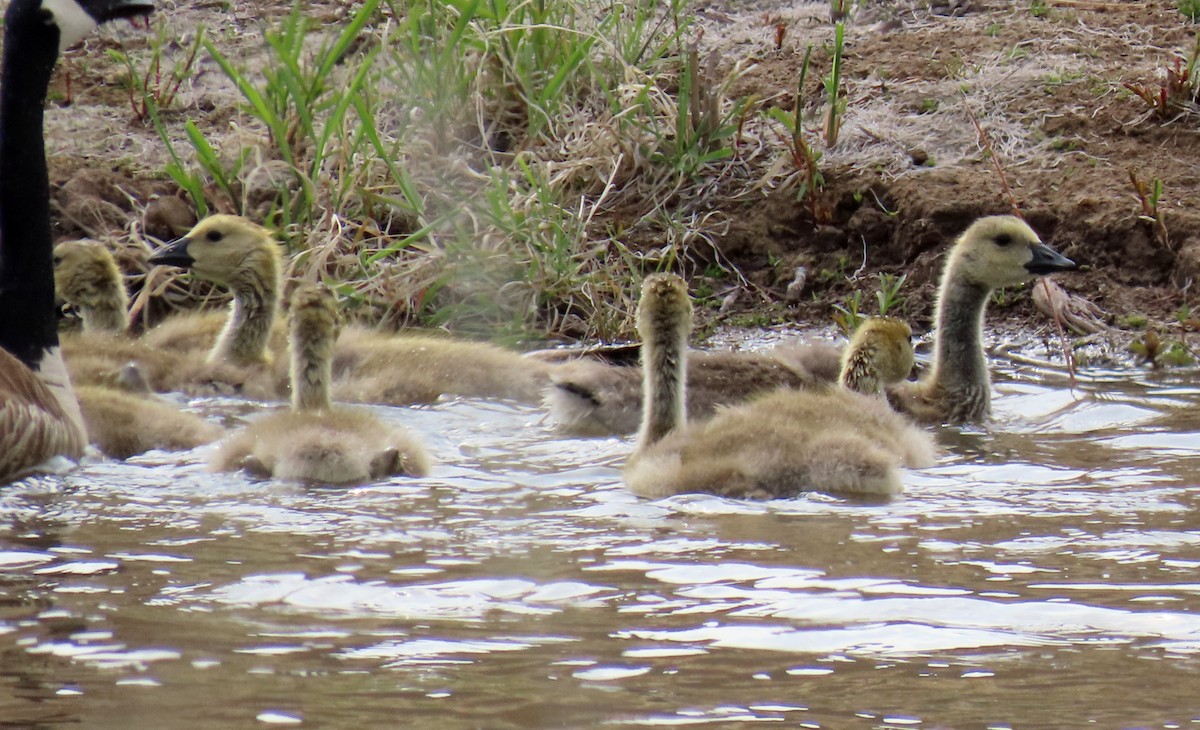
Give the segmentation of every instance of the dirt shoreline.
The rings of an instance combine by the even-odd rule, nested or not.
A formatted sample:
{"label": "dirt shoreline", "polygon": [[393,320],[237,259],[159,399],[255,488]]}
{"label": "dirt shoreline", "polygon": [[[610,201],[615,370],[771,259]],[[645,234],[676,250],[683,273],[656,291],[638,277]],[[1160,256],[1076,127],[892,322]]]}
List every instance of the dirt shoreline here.
{"label": "dirt shoreline", "polygon": [[[1125,83],[1158,89],[1174,59],[1192,51],[1198,30],[1168,0],[1134,3],[1068,1],[1032,3],[958,1],[947,3],[862,3],[848,24],[844,70],[848,109],[840,142],[824,154],[823,220],[814,220],[813,205],[797,201],[795,189],[769,182],[758,191],[709,204],[720,223],[709,251],[696,249],[692,283],[710,292],[706,318],[710,326],[829,322],[832,305],[863,288],[870,303],[877,273],[907,274],[904,312],[920,330],[927,327],[943,252],[956,235],[979,215],[1010,212],[1014,202],[1047,243],[1081,263],[1082,272],[1055,277],[1062,287],[1097,304],[1116,342],[1133,340],[1141,320],[1169,332],[1180,310],[1195,301],[1191,285],[1200,272],[1200,115],[1193,99],[1159,118]],[[131,120],[128,100],[119,85],[120,70],[90,48],[69,58],[52,94],[60,106],[48,112],[57,237],[170,235],[161,221],[146,221],[146,208],[155,197],[180,197],[162,172],[164,156],[154,130]],[[706,0],[696,4],[699,48],[731,76],[730,98],[754,97],[758,105],[791,108],[800,57],[810,42],[818,47],[805,98],[819,99],[821,76],[827,71],[828,4]],[[179,118],[191,118],[215,135],[238,120],[235,95],[214,83],[210,68],[183,92]],[[176,9],[172,24],[204,24],[214,29],[252,28],[265,7],[282,14],[287,4],[266,1],[230,3],[228,13],[214,6]],[[1048,322],[1023,293],[993,301],[988,324],[1044,329]],[[1130,179],[1130,170],[1146,181],[1161,180],[1165,241],[1146,220]],[[1003,167],[1012,195],[1007,194],[973,124],[983,127]],[[256,47],[244,34],[213,32],[229,54]],[[89,124],[113,130],[99,147],[78,131]],[[787,288],[800,266],[808,272],[803,293],[788,300]],[[317,3],[310,12],[343,18],[348,9]],[[610,226],[627,223],[616,210],[604,212]],[[64,103],[67,75],[74,79],[70,106]],[[121,40],[136,47],[137,35],[119,31]],[[655,244],[632,236],[630,248]]]}

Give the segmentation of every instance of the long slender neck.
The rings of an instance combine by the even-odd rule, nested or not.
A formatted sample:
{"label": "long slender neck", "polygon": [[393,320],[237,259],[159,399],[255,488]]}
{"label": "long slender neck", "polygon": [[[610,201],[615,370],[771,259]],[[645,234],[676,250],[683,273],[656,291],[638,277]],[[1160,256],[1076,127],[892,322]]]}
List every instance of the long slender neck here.
{"label": "long slender neck", "polygon": [[43,110],[52,69],[57,57],[57,29],[30,17],[14,17],[18,13],[10,12],[7,17],[0,96],[0,313],[0,346],[37,372],[46,353],[59,344],[56,330],[49,201],[49,184],[43,137]]}
{"label": "long slender neck", "polygon": [[947,392],[965,392],[980,393],[985,400],[989,397],[990,379],[982,342],[982,329],[984,310],[991,292],[990,288],[955,277],[953,270],[947,270],[939,298],[936,319],[936,344],[933,365],[928,380]]}
{"label": "long slender neck", "polygon": [[229,316],[222,333],[209,356],[210,361],[223,360],[239,365],[254,365],[270,362],[270,356],[267,348],[278,305],[280,283],[279,262],[274,256],[266,253],[248,262],[229,283],[234,296]]}
{"label": "long slender neck", "polygon": [[643,419],[638,438],[638,448],[646,448],[660,440],[671,431],[681,427],[686,423],[686,380],[687,334],[686,329],[665,321],[661,326],[656,322],[650,327],[652,331],[643,333],[642,356],[643,380]]}
{"label": "long slender neck", "polygon": [[300,321],[301,317],[294,317],[290,333],[291,351],[290,375],[292,388],[292,409],[298,411],[309,411],[329,409],[331,405],[330,387],[334,343],[336,336],[332,323]]}

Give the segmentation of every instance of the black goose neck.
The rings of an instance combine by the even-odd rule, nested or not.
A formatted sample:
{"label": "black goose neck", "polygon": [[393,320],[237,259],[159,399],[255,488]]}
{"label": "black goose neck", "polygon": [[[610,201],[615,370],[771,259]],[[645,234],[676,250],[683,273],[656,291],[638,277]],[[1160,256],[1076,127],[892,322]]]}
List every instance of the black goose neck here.
{"label": "black goose neck", "polygon": [[59,30],[38,0],[13,0],[5,16],[4,46],[0,82],[0,313],[0,346],[36,370],[45,351],[57,344],[54,302],[51,234],[49,216],[49,184],[43,136],[43,109],[54,64],[58,56]]}

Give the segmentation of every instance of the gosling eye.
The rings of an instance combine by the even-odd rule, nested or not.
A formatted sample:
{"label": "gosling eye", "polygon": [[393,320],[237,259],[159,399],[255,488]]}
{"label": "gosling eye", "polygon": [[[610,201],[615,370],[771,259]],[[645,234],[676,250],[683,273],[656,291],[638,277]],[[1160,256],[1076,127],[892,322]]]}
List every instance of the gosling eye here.
{"label": "gosling eye", "polygon": [[1000,233],[995,236],[993,240],[999,246],[1004,247],[1010,245],[1013,241],[1012,235],[1008,233]]}
{"label": "gosling eye", "polygon": [[223,238],[223,234],[219,231],[215,230],[210,230],[205,237],[208,241],[213,242],[218,242]]}
{"label": "gosling eye", "polygon": [[61,265],[63,261],[63,257],[60,255],[53,255],[52,260],[53,266],[57,267]]}

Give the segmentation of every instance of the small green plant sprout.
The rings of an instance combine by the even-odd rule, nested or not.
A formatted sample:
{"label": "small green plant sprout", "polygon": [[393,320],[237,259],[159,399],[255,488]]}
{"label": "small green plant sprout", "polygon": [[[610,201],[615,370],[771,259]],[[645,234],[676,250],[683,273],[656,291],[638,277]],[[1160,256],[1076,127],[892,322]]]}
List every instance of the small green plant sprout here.
{"label": "small green plant sprout", "polygon": [[884,273],[878,273],[879,286],[876,295],[880,316],[885,316],[897,308],[903,309],[905,302],[899,293],[907,278],[907,274],[896,275]]}
{"label": "small green plant sprout", "polygon": [[165,19],[160,18],[157,24],[155,35],[149,42],[150,54],[143,70],[139,68],[139,63],[121,48],[107,50],[107,56],[125,67],[127,75],[122,81],[128,90],[130,106],[139,123],[146,123],[155,111],[171,109],[182,85],[192,75],[199,50],[205,41],[206,33],[204,26],[200,26],[188,46],[182,48],[183,54],[170,62],[170,68],[164,71],[164,57],[169,46],[175,43],[174,34],[169,34]]}
{"label": "small green plant sprout", "polygon": [[1050,4],[1045,0],[1032,0],[1029,7],[1031,15],[1038,18],[1047,17],[1050,12]]}
{"label": "small green plant sprout", "polygon": [[674,166],[680,171],[689,176],[709,163],[732,156],[733,150],[729,143],[742,126],[746,110],[753,99],[743,98],[735,103],[730,111],[724,113],[722,103],[726,89],[732,78],[727,76],[724,81],[717,81],[719,55],[715,51],[709,54],[701,68],[697,47],[694,43],[687,54],[680,76],[675,123],[675,141],[672,151]]}
{"label": "small green plant sprout", "polygon": [[1132,82],[1123,82],[1124,87],[1143,100],[1159,119],[1169,119],[1182,112],[1195,109],[1200,86],[1196,82],[1196,69],[1200,56],[1200,34],[1196,35],[1191,52],[1187,57],[1175,56],[1172,65],[1166,69],[1164,79],[1155,85],[1149,85]]}
{"label": "small green plant sprout", "polygon": [[799,171],[800,176],[796,199],[807,202],[814,220],[821,222],[827,221],[832,213],[819,198],[826,185],[818,164],[822,155],[807,142],[803,126],[804,86],[809,68],[813,49],[811,43],[806,49],[801,67],[792,109],[788,111],[772,106],[767,112],[769,117],[783,126],[787,132],[786,145],[793,163]]}
{"label": "small green plant sprout", "polygon": [[838,22],[835,26],[835,34],[832,66],[830,72],[823,81],[827,99],[827,106],[825,130],[826,148],[833,148],[836,144],[842,124],[847,105],[847,101],[841,87],[841,75],[844,45],[844,23]]}
{"label": "small green plant sprout", "polygon": [[1166,365],[1180,367],[1192,365],[1195,361],[1194,355],[1184,342],[1176,340],[1171,340],[1165,350],[1160,353],[1159,361]]}
{"label": "small green plant sprout", "polygon": [[1165,223],[1164,213],[1160,208],[1163,190],[1163,184],[1161,180],[1155,177],[1149,185],[1140,178],[1134,169],[1130,168],[1128,173],[1141,207],[1141,214],[1137,217],[1149,226],[1155,240],[1167,250],[1173,250]]}
{"label": "small green plant sprout", "polygon": [[1117,324],[1122,329],[1130,329],[1135,330],[1145,328],[1148,323],[1148,319],[1145,315],[1139,314],[1131,314],[1119,318]]}
{"label": "small green plant sprout", "polygon": [[832,318],[843,335],[848,338],[856,331],[866,317],[860,312],[864,293],[860,290],[855,290],[840,304],[833,305],[834,312]]}
{"label": "small green plant sprout", "polygon": [[1192,22],[1200,21],[1200,0],[1176,0],[1177,8],[1182,15]]}

